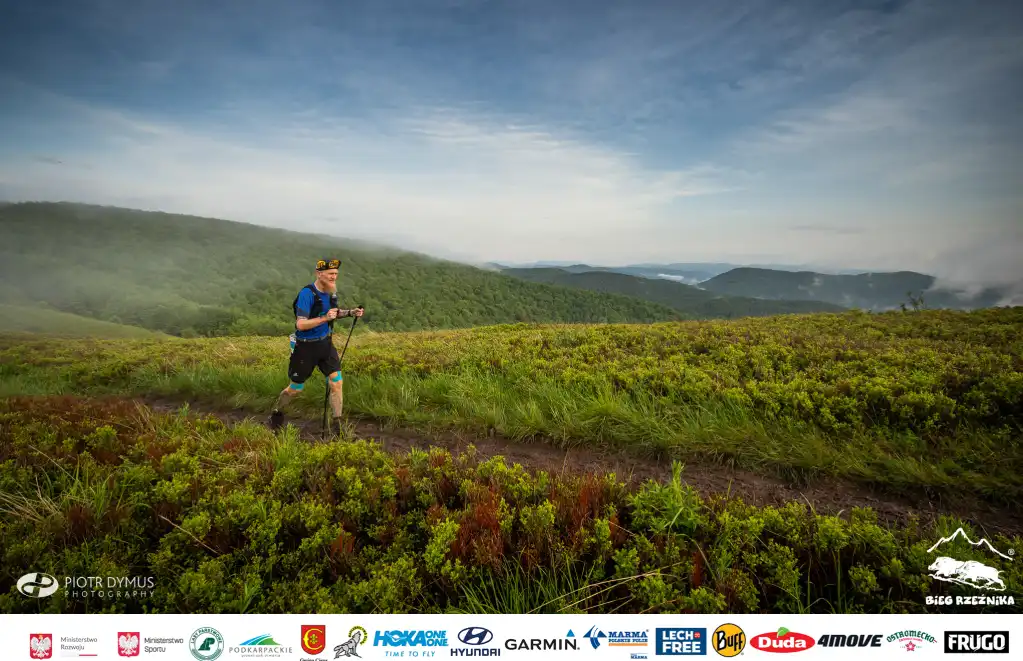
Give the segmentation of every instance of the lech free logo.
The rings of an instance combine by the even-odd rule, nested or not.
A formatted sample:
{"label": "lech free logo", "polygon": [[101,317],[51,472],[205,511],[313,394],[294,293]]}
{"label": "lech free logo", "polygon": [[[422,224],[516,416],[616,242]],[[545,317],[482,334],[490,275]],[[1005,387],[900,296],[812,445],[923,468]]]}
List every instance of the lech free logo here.
{"label": "lech free logo", "polygon": [[655,655],[705,655],[707,650],[706,643],[706,628],[657,628],[655,632],[656,636]]}
{"label": "lech free logo", "polygon": [[211,661],[218,658],[224,652],[224,640],[221,634],[215,629],[208,627],[202,627],[194,632],[191,637],[189,643],[189,648],[194,658],[200,661]]}
{"label": "lech free logo", "polygon": [[36,633],[30,635],[29,645],[30,657],[33,659],[50,659],[52,656],[52,634],[48,633]]}
{"label": "lech free logo", "polygon": [[[939,555],[928,568],[931,577],[935,579],[959,584],[979,589],[994,591],[1004,591],[1006,587],[1004,582],[1000,577],[1001,570],[974,560],[961,561],[944,555]],[[943,537],[927,551],[931,553],[949,548],[960,537],[971,546],[979,550],[988,551],[993,557],[999,557],[1011,562],[1014,549],[1007,555],[994,548],[985,537],[974,543],[960,526],[950,537]]]}
{"label": "lech free logo", "polygon": [[712,638],[712,645],[715,652],[719,655],[725,657],[734,657],[740,654],[743,650],[746,644],[746,637],[744,631],[736,625],[730,623],[719,626],[714,632]]}
{"label": "lech free logo", "polygon": [[325,625],[301,625],[301,647],[307,654],[317,655],[323,652],[326,646]]}
{"label": "lech free logo", "polygon": [[52,595],[59,587],[57,579],[49,574],[38,572],[23,575],[17,582],[17,587],[20,593],[26,596],[34,598],[40,598]]}
{"label": "lech free logo", "polygon": [[139,655],[139,632],[118,632],[118,655],[122,657],[134,657]]}
{"label": "lech free logo", "polygon": [[492,632],[485,628],[479,627],[467,627],[459,632],[457,637],[460,642],[467,645],[478,646],[485,645],[493,640],[493,636]]}
{"label": "lech free logo", "polygon": [[349,639],[334,648],[336,660],[342,657],[351,657],[362,658],[357,652],[359,645],[364,645],[368,639],[368,633],[363,627],[356,625],[348,631]]}

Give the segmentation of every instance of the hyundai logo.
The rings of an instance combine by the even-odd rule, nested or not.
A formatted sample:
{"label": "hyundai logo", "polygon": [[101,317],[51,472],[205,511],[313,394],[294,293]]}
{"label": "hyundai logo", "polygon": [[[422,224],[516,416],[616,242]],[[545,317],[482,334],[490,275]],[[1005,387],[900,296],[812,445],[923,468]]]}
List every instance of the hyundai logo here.
{"label": "hyundai logo", "polygon": [[23,595],[34,598],[46,597],[52,595],[59,587],[56,577],[43,573],[30,573],[20,578],[17,583],[17,588]]}
{"label": "hyundai logo", "polygon": [[476,646],[488,644],[493,639],[493,635],[488,629],[479,627],[469,627],[459,631],[458,638],[463,644]]}

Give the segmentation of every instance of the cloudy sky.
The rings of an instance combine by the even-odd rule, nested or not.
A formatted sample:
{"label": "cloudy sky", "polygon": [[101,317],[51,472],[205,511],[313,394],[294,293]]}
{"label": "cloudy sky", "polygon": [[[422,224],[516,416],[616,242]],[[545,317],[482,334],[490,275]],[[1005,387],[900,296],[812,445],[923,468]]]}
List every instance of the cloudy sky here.
{"label": "cloudy sky", "polygon": [[1023,4],[1017,0],[877,0],[624,1],[596,0],[290,0],[75,0],[32,3],[2,0],[0,34],[0,200],[72,200],[198,214],[376,240],[463,260],[572,260],[611,264],[672,261],[737,261],[924,270],[955,280],[1023,278]]}

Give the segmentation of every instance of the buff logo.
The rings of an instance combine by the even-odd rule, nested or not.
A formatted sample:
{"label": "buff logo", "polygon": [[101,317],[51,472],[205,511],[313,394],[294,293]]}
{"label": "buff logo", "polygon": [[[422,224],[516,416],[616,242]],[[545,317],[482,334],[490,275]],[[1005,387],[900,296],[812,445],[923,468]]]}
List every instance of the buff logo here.
{"label": "buff logo", "polygon": [[395,647],[448,647],[447,631],[427,630],[392,630],[383,632],[376,631],[374,637],[374,646]]}

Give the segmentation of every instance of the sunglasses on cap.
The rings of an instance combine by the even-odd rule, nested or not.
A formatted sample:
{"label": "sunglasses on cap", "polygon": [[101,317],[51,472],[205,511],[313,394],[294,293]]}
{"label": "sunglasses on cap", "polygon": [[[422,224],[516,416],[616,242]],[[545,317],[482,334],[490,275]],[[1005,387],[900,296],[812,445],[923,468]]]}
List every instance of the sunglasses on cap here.
{"label": "sunglasses on cap", "polygon": [[341,261],[337,259],[332,259],[330,260],[318,260],[316,264],[316,270],[320,271],[325,270],[332,269],[336,269],[340,267]]}

